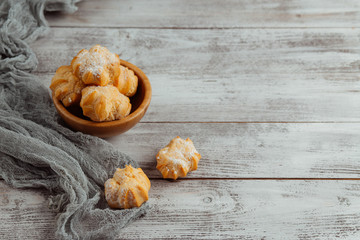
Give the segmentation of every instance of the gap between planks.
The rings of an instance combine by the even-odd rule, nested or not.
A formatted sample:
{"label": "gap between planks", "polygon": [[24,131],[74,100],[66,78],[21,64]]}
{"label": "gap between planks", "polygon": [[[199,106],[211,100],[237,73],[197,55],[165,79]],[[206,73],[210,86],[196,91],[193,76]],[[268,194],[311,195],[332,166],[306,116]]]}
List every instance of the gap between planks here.
{"label": "gap between planks", "polygon": [[58,25],[56,26],[49,26],[52,28],[93,28],[98,29],[96,28],[105,29],[145,29],[166,30],[230,30],[235,29],[233,30],[240,29],[261,29],[268,30],[275,29],[273,30],[280,29],[357,29],[360,27],[147,27],[125,26],[119,26],[121,27],[113,26],[86,26],[78,25],[70,26],[62,25]]}
{"label": "gap between planks", "polygon": [[151,180],[162,180],[172,182],[189,181],[193,181],[193,180],[197,181],[202,180],[207,181],[205,180],[218,181],[230,180],[249,181],[360,181],[360,178],[273,178],[269,177],[251,178],[235,178],[229,177],[231,178],[183,178],[176,180],[167,179],[159,178],[148,178]]}
{"label": "gap between planks", "polygon": [[[176,180],[169,179],[157,178],[150,177],[149,180],[162,180],[170,182],[192,181],[221,181],[233,180],[240,181],[360,181],[360,178],[273,178],[269,177],[251,178],[235,178],[231,177],[227,178],[183,178]],[[5,181],[0,175],[0,183],[1,181],[5,182]]]}
{"label": "gap between planks", "polygon": [[269,124],[267,123],[274,124],[307,124],[307,123],[311,124],[315,124],[319,123],[320,124],[327,123],[331,124],[336,123],[342,124],[345,123],[360,123],[360,121],[144,121],[138,123],[149,124],[202,124],[200,123],[208,124],[206,123],[213,124],[234,124],[232,123],[239,124],[249,124],[247,123],[256,124]]}

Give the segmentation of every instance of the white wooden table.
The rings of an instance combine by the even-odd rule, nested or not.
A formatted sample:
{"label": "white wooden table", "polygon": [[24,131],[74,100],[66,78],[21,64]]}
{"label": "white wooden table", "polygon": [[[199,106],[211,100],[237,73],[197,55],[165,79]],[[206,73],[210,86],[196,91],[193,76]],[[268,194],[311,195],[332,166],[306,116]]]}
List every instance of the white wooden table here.
{"label": "white wooden table", "polygon": [[[72,15],[53,13],[46,15],[52,28],[48,34],[31,45],[40,60],[36,74],[48,85],[57,67],[66,64],[81,49],[100,44],[119,54],[121,58],[137,65],[149,76],[153,89],[153,98],[148,112],[141,122],[128,132],[108,140],[139,163],[151,180],[150,202],[151,208],[147,215],[125,228],[119,238],[134,239],[360,239],[360,4],[359,0],[305,0],[243,1],[227,0],[167,0],[147,1],[88,0],[78,4],[80,10]],[[46,191],[12,189],[0,180],[0,239],[53,239],[55,228],[54,214],[46,207]],[[156,168],[155,154],[176,135],[191,138],[202,155],[198,170],[189,174],[187,178],[176,181],[163,180]]]}

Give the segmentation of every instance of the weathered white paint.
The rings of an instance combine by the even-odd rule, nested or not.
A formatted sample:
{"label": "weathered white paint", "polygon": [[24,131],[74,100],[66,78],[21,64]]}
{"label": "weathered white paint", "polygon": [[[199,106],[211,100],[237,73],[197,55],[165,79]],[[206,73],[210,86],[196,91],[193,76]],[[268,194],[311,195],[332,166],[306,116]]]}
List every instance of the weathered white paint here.
{"label": "weathered white paint", "polygon": [[356,29],[286,29],[206,30],[133,29],[129,30],[105,29],[74,29],[54,28],[47,37],[31,44],[39,58],[38,74],[45,81],[49,81],[56,69],[61,65],[69,64],[73,56],[82,48],[88,48],[97,43],[107,46],[112,50],[119,53],[120,57],[137,65],[148,75],[153,87],[153,99],[144,121],[196,121],[206,122],[219,121],[245,121],[249,122],[286,121],[296,122],[309,121],[359,121],[360,81],[358,81],[360,58],[358,47],[360,43],[359,35],[360,31]]}
{"label": "weathered white paint", "polygon": [[[121,234],[121,239],[224,239],[360,239],[360,217],[360,184],[355,181],[278,181],[202,180],[178,181],[152,180],[152,187],[149,194],[151,207],[147,215],[127,227]],[[46,196],[35,191],[11,189],[0,181],[0,239],[53,239],[55,214],[51,213],[46,206]]]}
{"label": "weathered white paint", "polygon": [[[190,173],[186,179],[174,182],[156,179],[151,179],[150,203],[152,207],[146,216],[126,228],[121,236],[128,239],[360,239],[360,184],[354,180],[339,181],[329,180],[232,180],[227,178],[359,178],[360,170],[359,162],[360,128],[358,123],[345,123],[352,121],[360,122],[359,35],[360,17],[360,3],[356,0],[303,1],[201,0],[169,0],[147,1],[88,0],[79,3],[79,11],[73,15],[58,14],[46,15],[53,27],[48,35],[31,45],[40,59],[37,74],[47,87],[56,68],[69,62],[78,51],[99,43],[120,54],[121,58],[136,64],[148,75],[153,87],[153,98],[148,112],[139,124],[125,134],[109,139],[112,144],[135,159],[151,178],[160,178],[155,168],[155,153],[175,136],[190,137],[203,157],[196,172]],[[55,214],[47,210],[45,191],[11,189],[0,180],[0,239],[54,239]],[[265,122],[294,122],[290,123],[269,123]]]}
{"label": "weathered white paint", "polygon": [[107,0],[87,0],[78,4],[79,10],[74,15],[56,14],[52,14],[47,16],[51,26],[104,27],[156,27],[193,28],[254,27],[258,28],[265,27],[359,27],[360,17],[359,11],[360,7],[359,1],[355,0],[328,0],[324,1],[304,0],[300,1],[288,0],[274,0],[270,1],[264,0],[255,1],[251,0],[198,0],[194,1],[190,0],[145,0],[129,1]]}
{"label": "weathered white paint", "polygon": [[184,138],[190,137],[202,157],[199,163],[198,170],[189,174],[186,178],[316,178],[360,178],[360,172],[360,126],[357,122],[353,124],[331,123],[277,124],[271,123],[195,123],[191,124],[177,123],[140,123],[127,133],[108,139],[119,150],[128,154],[139,163],[149,177],[162,177],[156,169],[156,153],[174,137],[178,135]]}
{"label": "weathered white paint", "polygon": [[360,139],[359,135],[360,129],[360,124],[356,123],[139,123],[131,130],[121,135],[106,139],[118,150],[127,154],[136,161],[150,178],[163,178],[156,168],[156,155],[159,150],[167,145],[172,138],[179,136],[192,139],[197,150],[202,156],[197,170],[188,174],[186,179],[213,178],[339,178],[360,178]]}

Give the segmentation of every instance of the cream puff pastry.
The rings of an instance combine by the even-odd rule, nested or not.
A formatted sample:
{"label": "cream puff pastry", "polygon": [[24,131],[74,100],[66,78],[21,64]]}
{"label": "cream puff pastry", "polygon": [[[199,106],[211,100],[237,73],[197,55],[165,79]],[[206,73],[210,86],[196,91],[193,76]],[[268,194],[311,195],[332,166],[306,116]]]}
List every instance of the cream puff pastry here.
{"label": "cream puff pastry", "polygon": [[144,202],[148,200],[148,193],[150,189],[151,185],[150,181],[141,168],[134,168],[130,165],[122,169],[118,168],[114,174],[113,178],[108,179],[105,183],[105,197],[108,203],[111,208],[121,208],[126,209],[134,207],[140,207]]}
{"label": "cream puff pastry", "polygon": [[86,84],[91,85],[105,86],[111,82],[113,82],[119,77],[120,73],[120,60],[118,55],[110,52],[108,49],[99,45],[95,45],[89,50],[83,49],[75,56],[71,62],[74,74]]}
{"label": "cream puff pastry", "polygon": [[129,98],[119,92],[117,88],[111,85],[106,86],[88,86],[82,90],[82,97],[80,102],[80,106],[83,111],[83,115],[88,117],[92,120],[98,122],[106,121],[110,121],[124,118],[130,113],[131,107]]}
{"label": "cream puff pastry", "polygon": [[157,164],[156,168],[161,172],[163,178],[177,179],[179,177],[185,177],[188,172],[196,170],[201,156],[197,151],[194,146],[193,142],[188,138],[185,141],[178,136],[176,138],[172,139],[168,145],[164,148],[160,150],[156,156]]}
{"label": "cream puff pastry", "polygon": [[73,74],[71,66],[60,66],[57,70],[51,82],[50,88],[53,92],[56,98],[62,102],[65,107],[68,107],[75,104],[79,104],[81,97],[81,92],[85,85],[82,81]]}

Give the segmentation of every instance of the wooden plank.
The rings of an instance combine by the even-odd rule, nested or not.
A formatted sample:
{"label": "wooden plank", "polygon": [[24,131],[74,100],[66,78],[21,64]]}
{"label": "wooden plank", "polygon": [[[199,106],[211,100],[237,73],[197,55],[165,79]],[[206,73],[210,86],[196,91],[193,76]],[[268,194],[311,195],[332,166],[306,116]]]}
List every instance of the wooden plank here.
{"label": "wooden plank", "polygon": [[131,130],[121,135],[106,139],[118,150],[127,154],[136,161],[150,178],[163,178],[156,168],[156,155],[159,150],[167,145],[172,138],[179,136],[192,139],[197,150],[202,156],[197,170],[188,174],[187,179],[193,178],[197,179],[202,178],[360,178],[360,164],[359,160],[360,152],[360,125],[355,123],[234,123],[140,123]]}
{"label": "wooden plank", "polygon": [[[147,215],[127,227],[121,234],[122,239],[237,239],[358,239],[360,235],[360,214],[358,210],[360,206],[360,184],[355,181],[252,181],[226,180],[197,180],[172,182],[161,180],[152,180],[149,203],[151,207]],[[0,239],[53,239],[54,229],[54,214],[49,211],[46,206],[46,193],[27,190],[17,190],[9,188],[1,180],[0,185],[1,192],[0,199]]]}
{"label": "wooden plank", "polygon": [[153,178],[161,178],[161,174],[157,171],[155,156],[158,151],[166,145],[174,137],[178,135],[184,138],[191,137],[195,146],[202,156],[197,170],[189,174],[186,178],[356,178],[360,177],[360,165],[359,161],[360,151],[360,128],[359,124],[322,123],[302,124],[274,124],[258,123],[252,124],[230,123],[193,123],[189,124],[179,123],[140,123],[127,133],[108,139],[119,150],[128,154],[139,163],[147,175]]}
{"label": "wooden plank", "polygon": [[55,214],[48,209],[46,200],[47,196],[45,191],[40,191],[25,189],[13,189],[7,185],[3,180],[0,180],[0,239],[55,239],[54,235],[55,227]]}
{"label": "wooden plank", "polygon": [[339,124],[323,123],[301,124],[281,124],[209,123],[140,123],[129,131],[121,135],[106,139],[119,150],[127,154],[135,160],[150,178],[162,178],[156,167],[156,161],[155,156],[160,149],[167,145],[172,138],[178,135],[184,138],[190,137],[194,142],[196,148],[202,155],[197,171],[189,173],[186,178],[259,178],[263,179],[274,178],[278,179],[287,178],[323,178],[350,179],[359,178],[360,166],[358,161],[359,151],[358,147],[360,142],[358,124]]}
{"label": "wooden plank", "polygon": [[107,29],[71,29],[57,28],[51,30],[48,36],[31,44],[39,59],[38,72],[42,80],[49,81],[59,65],[69,64],[73,56],[82,48],[88,48],[97,43],[108,46],[110,50],[119,53],[122,59],[127,60],[137,65],[148,75],[153,87],[153,96],[149,111],[145,117],[144,121],[189,121],[193,122],[212,121],[280,122],[287,121],[293,122],[312,121],[359,121],[360,111],[357,104],[360,100],[358,75],[360,59],[357,48],[360,44],[359,36],[360,32],[356,29],[286,29],[206,30],[133,29],[129,30]]}
{"label": "wooden plank", "polygon": [[104,1],[88,0],[78,4],[79,9],[74,15],[66,14],[48,14],[47,18],[51,26],[88,27],[143,27],[200,28],[204,28],[263,27],[359,27],[360,17],[360,6],[359,1],[355,0],[338,1],[336,0],[325,0],[321,1],[305,0],[300,1],[290,0],[278,0],[272,1],[262,0],[258,1],[248,0],[244,0],[240,1],[236,0],[199,0],[195,1],[187,0],[162,0],[150,1],[146,0],[128,1],[108,0]]}

